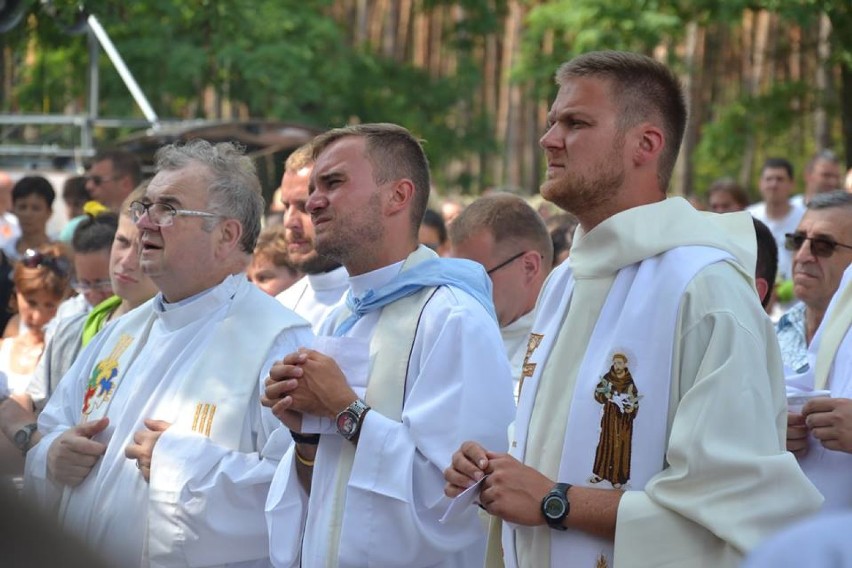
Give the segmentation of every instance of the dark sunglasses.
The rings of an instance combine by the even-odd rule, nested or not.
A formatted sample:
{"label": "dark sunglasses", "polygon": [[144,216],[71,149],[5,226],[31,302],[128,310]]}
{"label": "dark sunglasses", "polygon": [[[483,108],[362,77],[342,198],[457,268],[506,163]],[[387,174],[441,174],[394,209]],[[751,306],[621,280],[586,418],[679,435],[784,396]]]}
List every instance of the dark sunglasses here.
{"label": "dark sunglasses", "polygon": [[37,268],[42,266],[53,271],[62,277],[67,277],[70,273],[70,262],[65,258],[42,253],[34,249],[27,249],[24,254],[20,259],[20,263],[27,268]]}
{"label": "dark sunglasses", "polygon": [[807,237],[805,233],[798,232],[794,233],[789,233],[785,234],[785,248],[790,251],[797,251],[801,248],[805,241],[810,241],[810,248],[811,252],[815,257],[828,258],[832,256],[838,247],[852,249],[852,246],[836,242],[832,239],[825,237]]}

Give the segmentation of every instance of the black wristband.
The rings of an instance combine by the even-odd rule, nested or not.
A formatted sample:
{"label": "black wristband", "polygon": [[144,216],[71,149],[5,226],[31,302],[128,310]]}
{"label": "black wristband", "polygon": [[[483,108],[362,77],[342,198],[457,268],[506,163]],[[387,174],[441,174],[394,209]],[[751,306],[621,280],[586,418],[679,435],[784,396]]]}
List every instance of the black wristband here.
{"label": "black wristband", "polygon": [[312,445],[318,445],[320,440],[320,434],[302,434],[291,430],[290,432],[293,439],[296,443]]}

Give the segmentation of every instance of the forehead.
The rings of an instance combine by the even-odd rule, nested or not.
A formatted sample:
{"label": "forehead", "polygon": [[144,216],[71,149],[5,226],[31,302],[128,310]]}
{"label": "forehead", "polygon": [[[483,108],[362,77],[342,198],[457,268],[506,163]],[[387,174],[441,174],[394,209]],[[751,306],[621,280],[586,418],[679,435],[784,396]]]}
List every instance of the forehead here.
{"label": "forehead", "polygon": [[766,178],[775,177],[781,177],[786,179],[790,179],[788,173],[786,169],[782,167],[768,167],[763,170],[762,177]]}
{"label": "forehead", "polygon": [[800,223],[799,230],[803,230],[813,234],[820,234],[833,236],[842,241],[847,236],[852,234],[852,209],[845,207],[832,208],[816,210],[807,210]]}
{"label": "forehead", "polygon": [[205,198],[205,193],[207,172],[202,166],[194,163],[177,170],[163,170],[157,173],[148,185],[145,195],[150,201],[173,201],[177,203],[182,203]]}
{"label": "forehead", "polygon": [[32,207],[46,207],[47,203],[46,199],[42,195],[35,193],[31,193],[24,196],[18,198],[13,201],[16,206],[21,205],[26,205]]}
{"label": "forehead", "polygon": [[814,171],[822,173],[834,173],[839,176],[840,169],[839,165],[833,161],[821,159],[815,163],[814,167]]}
{"label": "forehead", "polygon": [[109,159],[105,159],[93,163],[89,171],[101,174],[111,172],[113,168],[112,161]]}
{"label": "forehead", "polygon": [[558,114],[566,112],[585,112],[594,113],[604,111],[614,112],[617,108],[611,90],[611,81],[606,79],[591,77],[570,77],[563,82],[551,107],[549,119],[554,120],[559,119]]}
{"label": "forehead", "polygon": [[366,140],[362,136],[345,136],[333,142],[327,147],[322,152],[317,158],[312,175],[312,180],[316,180],[320,177],[339,171],[349,171],[355,169],[367,168],[371,170],[372,166],[366,154]]}
{"label": "forehead", "polygon": [[287,171],[283,174],[280,187],[282,200],[288,201],[307,197],[308,193],[308,186],[313,166],[309,166],[301,169],[295,172],[291,171]]}

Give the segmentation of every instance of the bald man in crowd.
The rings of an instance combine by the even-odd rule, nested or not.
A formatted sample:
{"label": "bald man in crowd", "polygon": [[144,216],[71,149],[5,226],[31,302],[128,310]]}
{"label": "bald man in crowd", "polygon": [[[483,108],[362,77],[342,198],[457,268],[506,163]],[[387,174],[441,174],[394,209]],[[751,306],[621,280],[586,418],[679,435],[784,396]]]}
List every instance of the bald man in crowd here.
{"label": "bald man in crowd", "polygon": [[533,322],[535,304],[543,284],[553,265],[553,244],[544,222],[538,213],[520,197],[506,193],[496,193],[478,199],[460,213],[449,228],[452,256],[476,261],[483,265],[491,279],[494,304],[506,352],[512,367],[515,398],[517,403],[519,380],[529,334]]}

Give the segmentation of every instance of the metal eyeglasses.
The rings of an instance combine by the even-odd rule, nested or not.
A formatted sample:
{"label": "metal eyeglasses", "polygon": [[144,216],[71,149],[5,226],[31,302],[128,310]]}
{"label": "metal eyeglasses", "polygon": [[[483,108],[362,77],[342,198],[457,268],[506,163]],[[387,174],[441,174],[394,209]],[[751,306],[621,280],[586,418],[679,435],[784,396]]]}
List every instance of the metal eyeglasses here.
{"label": "metal eyeglasses", "polygon": [[175,217],[180,216],[187,216],[217,218],[222,217],[222,215],[201,211],[194,210],[178,209],[169,204],[160,202],[150,203],[145,203],[138,201],[132,201],[129,207],[130,219],[137,225],[143,214],[147,214],[151,222],[160,227],[164,227],[173,225]]}

